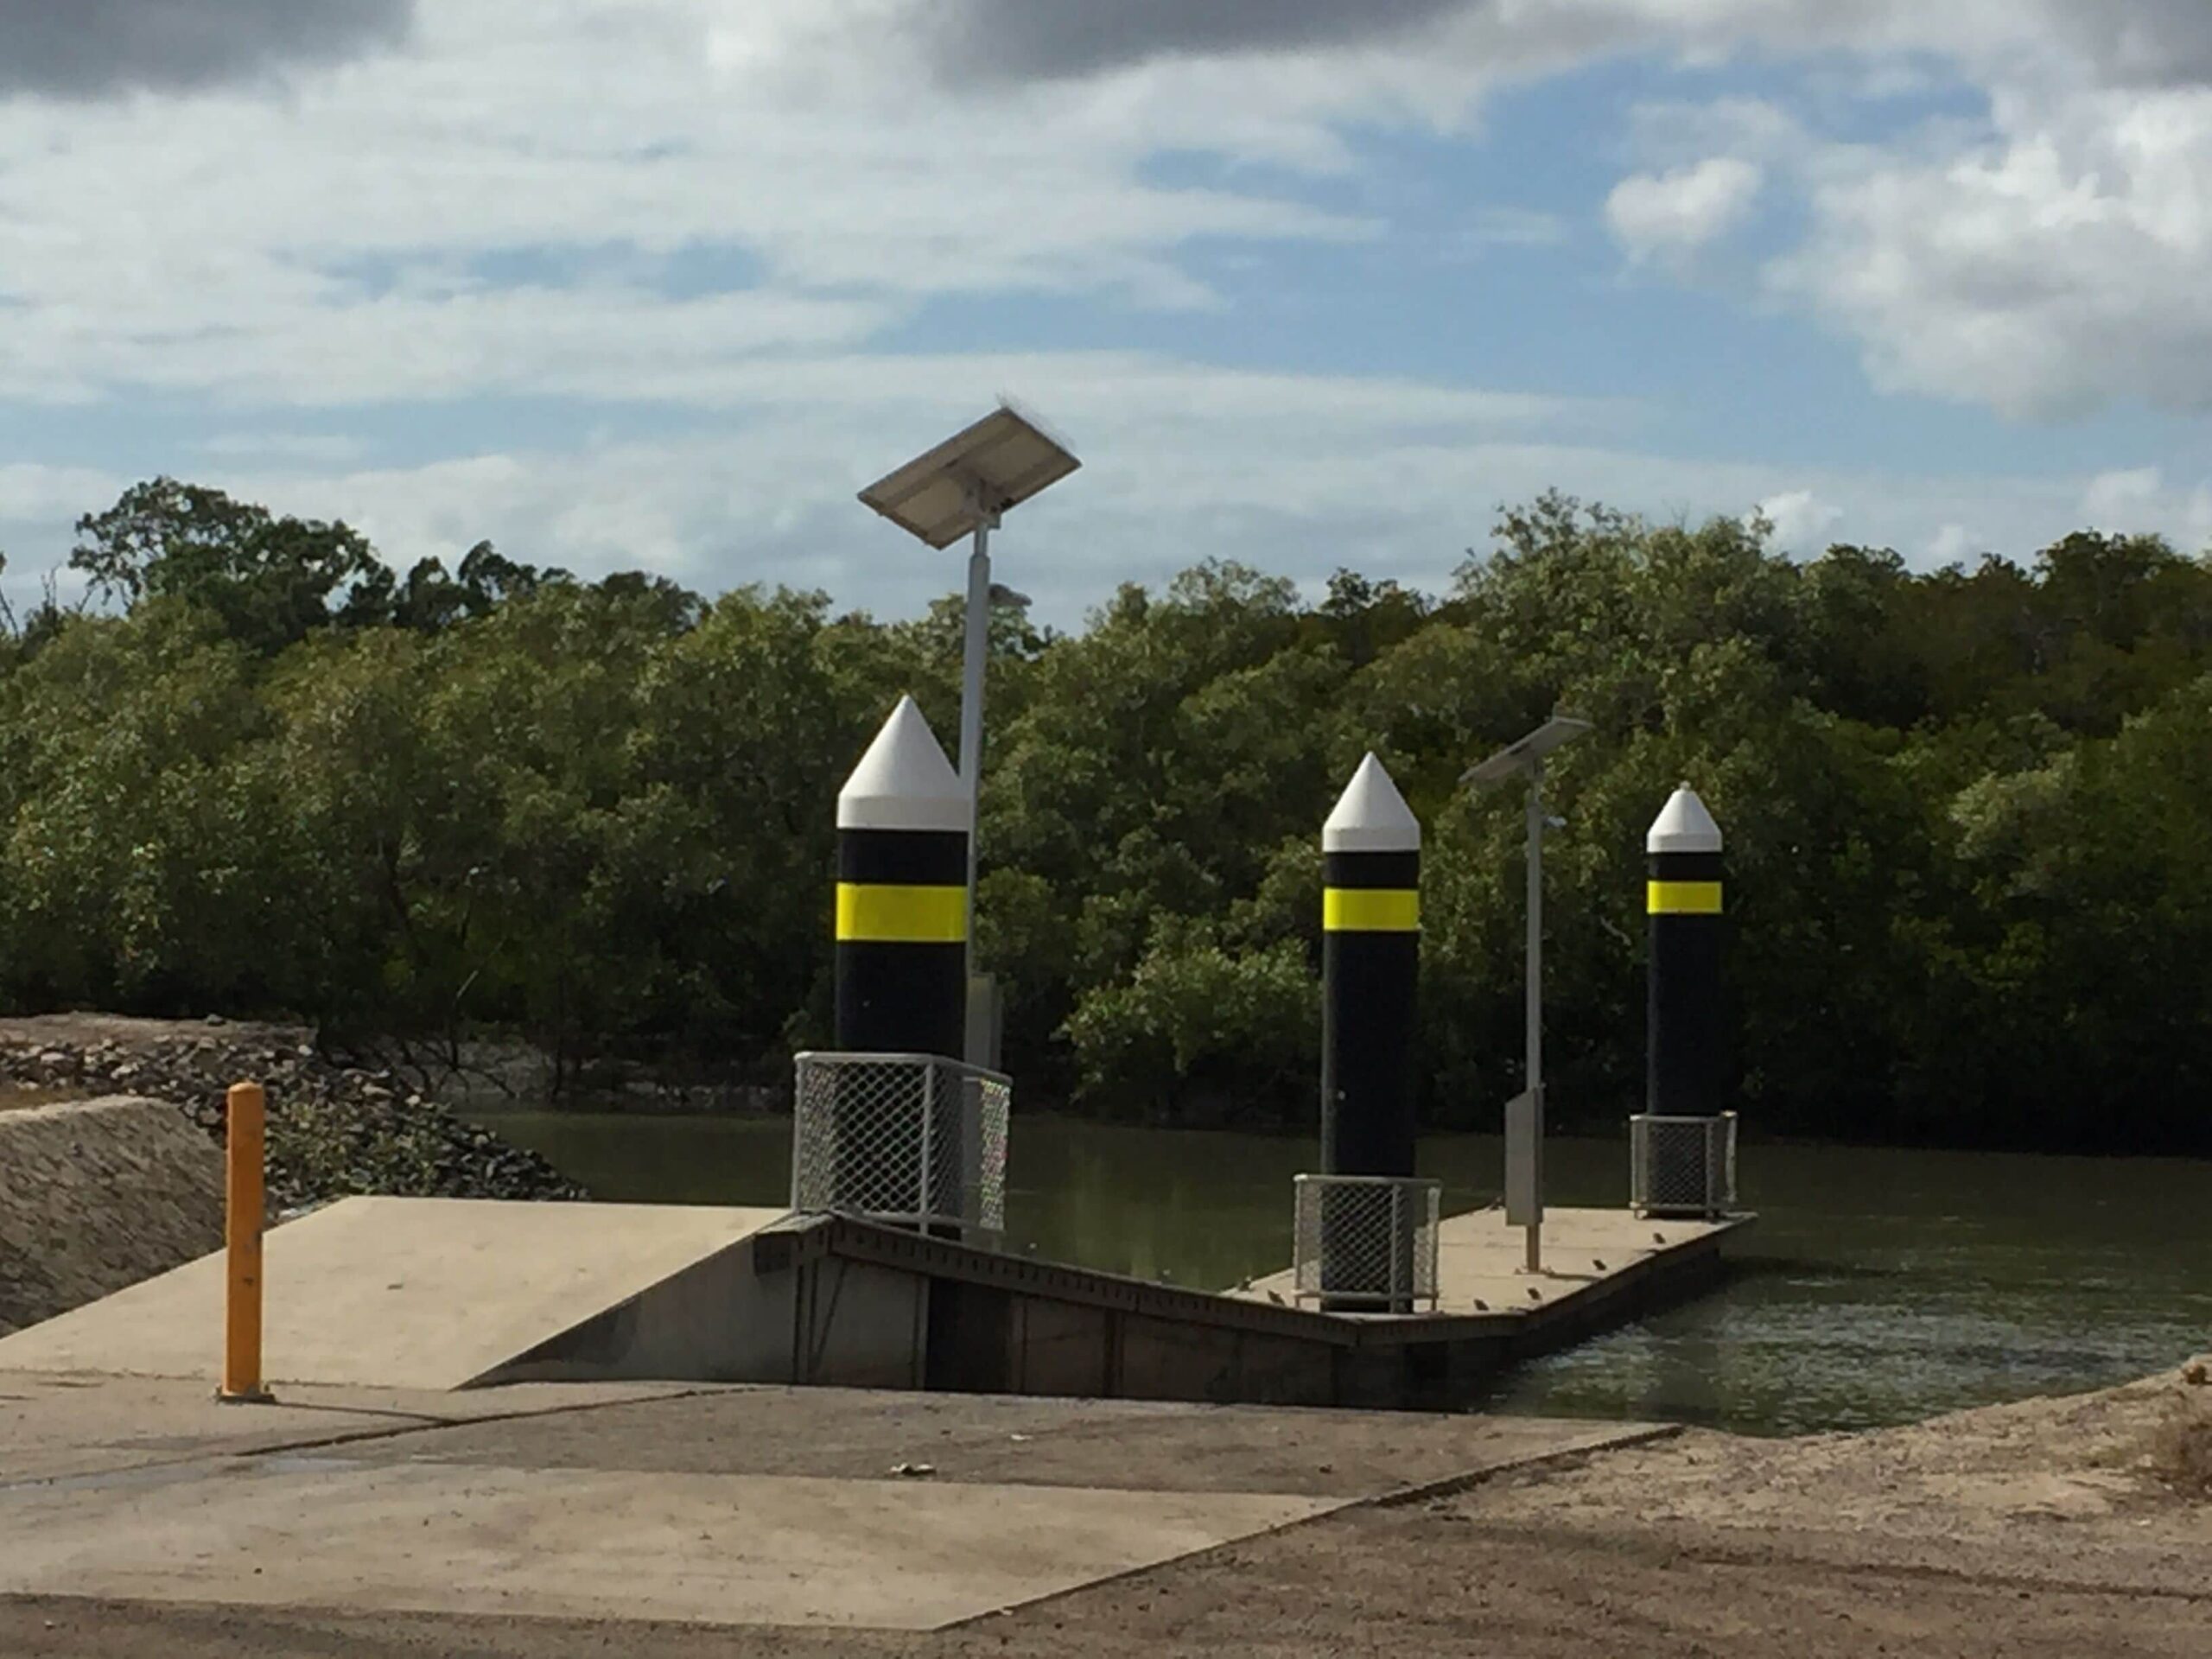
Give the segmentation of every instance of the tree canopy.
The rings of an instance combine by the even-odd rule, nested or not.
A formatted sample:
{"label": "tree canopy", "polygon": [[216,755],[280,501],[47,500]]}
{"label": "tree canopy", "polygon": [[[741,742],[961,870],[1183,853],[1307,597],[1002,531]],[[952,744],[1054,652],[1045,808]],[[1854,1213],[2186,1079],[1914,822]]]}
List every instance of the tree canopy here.
{"label": "tree canopy", "polygon": [[[1465,765],[1563,705],[1596,723],[1550,772],[1563,830],[1548,855],[1549,1043],[1556,1121],[1610,1126],[1641,1098],[1643,830],[1678,779],[1694,782],[1729,834],[1730,975],[1744,1111],[1767,1132],[1981,1145],[2212,1151],[2212,565],[2152,537],[2077,533],[2029,558],[1916,573],[1890,550],[1843,546],[1806,563],[1777,555],[1759,523],[1656,524],[1553,495],[1510,511],[1439,595],[1340,571],[1317,600],[1265,572],[1203,561],[1158,591],[1125,586],[1068,636],[995,618],[977,950],[1010,987],[1008,1052],[1024,1103],[1156,1122],[1306,1124],[1315,1116],[1320,820],[1364,750],[1378,753],[1425,822],[1423,1113],[1433,1126],[1489,1126],[1516,1084],[1520,1034],[1520,803],[1459,790]],[[960,602],[901,623],[836,613],[824,595],[745,587],[711,599],[635,573],[588,582],[477,549],[397,575],[347,525],[296,519],[163,478],[83,519],[73,561],[105,603],[0,614],[0,1003],[301,1015],[341,1036],[518,1030],[564,1058],[667,1057],[769,1072],[828,1027],[834,796],[897,695],[912,690],[941,734],[957,729]]]}

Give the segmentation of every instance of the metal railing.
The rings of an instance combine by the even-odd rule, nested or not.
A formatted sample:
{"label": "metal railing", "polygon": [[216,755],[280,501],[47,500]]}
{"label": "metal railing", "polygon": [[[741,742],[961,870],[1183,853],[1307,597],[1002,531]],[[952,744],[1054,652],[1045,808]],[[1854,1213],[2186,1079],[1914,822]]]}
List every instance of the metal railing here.
{"label": "metal railing", "polygon": [[1434,1307],[1438,1293],[1438,1239],[1441,1184],[1434,1179],[1372,1176],[1300,1174],[1294,1178],[1294,1281],[1298,1299],[1319,1298],[1326,1307],[1411,1313],[1418,1304]]}
{"label": "metal railing", "polygon": [[1713,1116],[1662,1116],[1642,1113],[1630,1117],[1630,1207],[1637,1216],[1719,1218],[1736,1209],[1737,1114],[1730,1112]]}
{"label": "metal railing", "polygon": [[832,1212],[931,1230],[952,1229],[979,1243],[1002,1234],[1011,1082],[1004,1074],[929,1055],[820,1052],[797,1056],[791,1205],[794,1211]]}

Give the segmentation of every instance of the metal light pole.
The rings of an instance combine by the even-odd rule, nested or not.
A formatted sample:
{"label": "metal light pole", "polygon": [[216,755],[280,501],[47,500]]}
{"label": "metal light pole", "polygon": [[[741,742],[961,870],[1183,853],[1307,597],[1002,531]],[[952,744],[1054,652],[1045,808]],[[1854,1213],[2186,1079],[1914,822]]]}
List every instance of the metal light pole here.
{"label": "metal light pole", "polygon": [[1546,817],[1542,798],[1543,762],[1540,755],[1529,762],[1525,833],[1525,987],[1524,1091],[1530,1123],[1522,1135],[1534,1166],[1526,1230],[1525,1270],[1533,1274],[1541,1269],[1541,1150],[1543,1136],[1542,1002],[1542,854]]}
{"label": "metal light pole", "polygon": [[1542,1076],[1542,1044],[1541,998],[1543,932],[1541,922],[1542,887],[1541,863],[1545,817],[1541,796],[1543,767],[1541,759],[1531,765],[1526,811],[1526,906],[1525,1087],[1532,1092],[1540,1087]]}
{"label": "metal light pole", "polygon": [[989,535],[999,517],[995,512],[978,511],[969,563],[965,606],[958,769],[968,796],[970,818],[966,880],[969,971],[973,973],[973,944],[977,877],[977,851],[985,678],[991,610]]}
{"label": "metal light pole", "polygon": [[1525,1271],[1541,1272],[1543,1099],[1542,1043],[1542,850],[1544,834],[1554,823],[1546,812],[1542,793],[1544,759],[1553,750],[1592,729],[1589,722],[1559,715],[1468,772],[1461,783],[1481,787],[1520,777],[1526,778],[1525,1090],[1506,1107],[1506,1207],[1508,1224],[1523,1226],[1526,1238]]}

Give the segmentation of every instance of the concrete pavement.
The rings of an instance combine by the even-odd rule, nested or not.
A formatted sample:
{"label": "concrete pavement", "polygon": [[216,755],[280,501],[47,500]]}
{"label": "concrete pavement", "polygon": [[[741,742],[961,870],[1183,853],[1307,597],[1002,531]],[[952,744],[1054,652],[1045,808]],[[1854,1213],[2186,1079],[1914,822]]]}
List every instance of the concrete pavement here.
{"label": "concrete pavement", "polygon": [[683,1383],[530,1385],[461,1393],[288,1385],[270,1406],[228,1405],[215,1400],[212,1380],[0,1373],[0,1491],[41,1482],[291,1449],[308,1449],[523,1414],[540,1414],[682,1395]]}
{"label": "concrete pavement", "polygon": [[0,1593],[55,1593],[217,1604],[696,1623],[931,1629],[1324,1513],[1335,1501],[1269,1495],[1167,1494],[890,1480],[857,1481],[423,1464],[376,1466],[325,1453],[250,1459],[209,1475],[177,1466],[0,1494]]}
{"label": "concrete pavement", "polygon": [[1367,1500],[1457,1486],[1497,1470],[1662,1432],[1614,1425],[805,1389],[536,1384],[466,1393],[302,1389],[276,1408],[219,1406],[199,1382],[35,1376],[0,1381],[0,1597],[54,1596],[233,1608],[716,1624],[932,1630],[1329,1515]]}

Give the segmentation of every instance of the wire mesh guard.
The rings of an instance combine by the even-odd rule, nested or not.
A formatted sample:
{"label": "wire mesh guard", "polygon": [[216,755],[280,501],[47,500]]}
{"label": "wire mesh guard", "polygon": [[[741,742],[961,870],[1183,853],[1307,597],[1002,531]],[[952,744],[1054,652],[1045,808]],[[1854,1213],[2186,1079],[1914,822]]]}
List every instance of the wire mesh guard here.
{"label": "wire mesh guard", "polygon": [[793,1211],[836,1212],[894,1224],[957,1228],[964,1233],[1002,1233],[1010,1080],[1001,1074],[936,1056],[808,1052],[797,1056],[791,1196]]}
{"label": "wire mesh guard", "polygon": [[1295,1295],[1339,1306],[1410,1313],[1417,1303],[1434,1307],[1438,1292],[1438,1233],[1441,1183],[1432,1179],[1367,1176],[1300,1174],[1294,1178],[1294,1274]]}
{"label": "wire mesh guard", "polygon": [[1736,1113],[1731,1112],[1710,1117],[1635,1116],[1630,1116],[1630,1205],[1639,1216],[1719,1217],[1736,1209]]}

